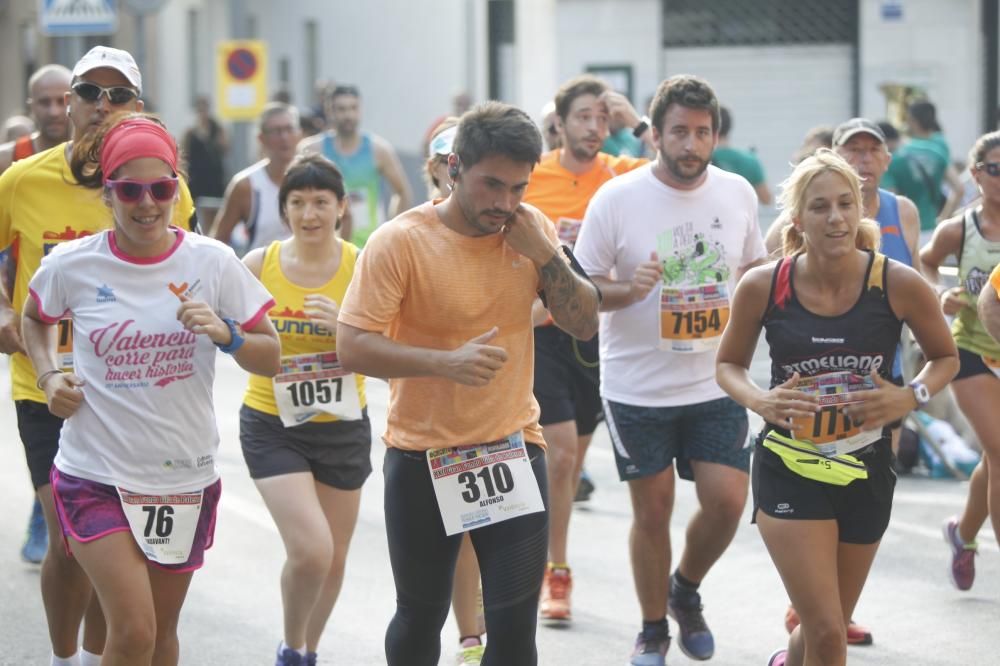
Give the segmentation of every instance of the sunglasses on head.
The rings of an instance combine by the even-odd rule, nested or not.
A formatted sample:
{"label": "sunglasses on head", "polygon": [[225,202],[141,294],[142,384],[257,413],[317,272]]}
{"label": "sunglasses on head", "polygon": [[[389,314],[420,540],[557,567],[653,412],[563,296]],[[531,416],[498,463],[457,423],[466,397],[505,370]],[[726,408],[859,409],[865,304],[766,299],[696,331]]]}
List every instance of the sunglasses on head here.
{"label": "sunglasses on head", "polygon": [[175,196],[178,186],[178,177],[166,177],[150,181],[140,181],[123,179],[106,181],[106,186],[111,189],[119,200],[124,203],[135,203],[143,199],[147,191],[155,201],[162,202],[170,201]]}
{"label": "sunglasses on head", "polygon": [[980,162],[975,165],[977,170],[986,172],[989,176],[994,177],[1000,176],[1000,162]]}
{"label": "sunglasses on head", "polygon": [[138,95],[137,91],[133,88],[122,86],[104,87],[88,82],[78,82],[72,86],[73,91],[81,98],[88,102],[97,102],[103,94],[106,96],[110,104],[115,105],[122,105],[137,99]]}

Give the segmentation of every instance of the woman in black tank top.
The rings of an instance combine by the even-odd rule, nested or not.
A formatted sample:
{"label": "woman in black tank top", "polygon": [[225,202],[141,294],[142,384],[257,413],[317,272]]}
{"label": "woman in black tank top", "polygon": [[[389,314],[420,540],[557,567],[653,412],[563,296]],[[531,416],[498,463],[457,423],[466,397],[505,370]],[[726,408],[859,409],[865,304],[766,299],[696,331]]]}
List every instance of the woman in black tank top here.
{"label": "woman in black tank top", "polygon": [[[784,185],[781,202],[793,221],[784,234],[784,259],[749,271],[739,283],[733,298],[731,317],[717,355],[717,378],[721,387],[738,402],[763,417],[765,425],[753,457],[754,518],[790,598],[800,614],[801,626],[792,633],[788,647],[772,654],[770,666],[798,666],[807,663],[846,664],[846,619],[851,617],[888,521],[894,483],[887,427],[949,383],[958,370],[957,353],[933,291],[916,272],[875,252],[880,234],[874,221],[862,219],[859,177],[843,159],[825,148],[799,164]],[[929,362],[910,386],[900,388],[888,381],[902,322],[909,325]],[[749,376],[749,368],[761,329],[765,328],[772,362],[769,391],[758,387]]]}

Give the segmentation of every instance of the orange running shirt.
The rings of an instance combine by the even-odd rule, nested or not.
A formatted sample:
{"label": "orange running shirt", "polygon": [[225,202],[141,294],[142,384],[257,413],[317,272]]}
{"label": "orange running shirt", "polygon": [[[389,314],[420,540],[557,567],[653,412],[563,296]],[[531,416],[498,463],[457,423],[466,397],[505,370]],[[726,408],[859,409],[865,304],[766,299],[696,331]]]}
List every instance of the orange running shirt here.
{"label": "orange running shirt", "polygon": [[[487,443],[523,430],[525,441],[545,446],[538,420],[540,411],[532,392],[534,359],[531,307],[539,287],[539,274],[533,263],[510,248],[500,234],[477,237],[463,236],[444,225],[430,201],[403,214],[376,230],[365,245],[340,311],[339,321],[357,328],[386,335],[389,339],[410,346],[451,351],[496,326],[499,334],[490,344],[506,349],[508,361],[486,387],[465,386],[441,377],[412,377],[391,379],[385,443],[394,448],[421,451],[434,448]],[[543,225],[555,246],[555,233],[551,223],[535,208],[526,207]]]}
{"label": "orange running shirt", "polygon": [[524,200],[542,211],[557,227],[560,241],[572,247],[590,200],[599,188],[610,179],[646,164],[648,160],[644,158],[620,157],[599,153],[592,168],[584,174],[575,174],[564,168],[559,161],[562,150],[558,149],[544,155],[531,176]]}

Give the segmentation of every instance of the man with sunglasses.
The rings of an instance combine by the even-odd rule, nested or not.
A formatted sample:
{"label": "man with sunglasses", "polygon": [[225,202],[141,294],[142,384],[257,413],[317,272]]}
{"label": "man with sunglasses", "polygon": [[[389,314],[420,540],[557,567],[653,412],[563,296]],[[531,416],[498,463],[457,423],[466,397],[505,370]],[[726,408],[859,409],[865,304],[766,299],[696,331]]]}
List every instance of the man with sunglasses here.
{"label": "man with sunglasses", "polygon": [[258,120],[258,139],[264,159],[237,173],[227,186],[222,206],[211,234],[216,239],[230,244],[233,230],[238,222],[243,222],[247,232],[246,251],[270,245],[271,241],[287,239],[291,232],[281,218],[278,202],[279,188],[286,170],[296,155],[297,144],[302,138],[298,110],[293,106],[280,102],[271,102],[264,106]]}
{"label": "man with sunglasses", "polygon": [[[60,544],[61,536],[48,475],[57,450],[62,421],[49,412],[34,369],[26,355],[20,331],[20,316],[28,293],[27,285],[45,255],[61,242],[86,236],[109,227],[113,219],[100,194],[77,185],[69,169],[72,140],[15,163],[0,178],[0,249],[18,244],[19,257],[12,291],[0,294],[0,352],[11,354],[13,394],[20,432],[32,481],[44,512],[50,543]],[[103,617],[85,573],[63,548],[50,548],[41,566],[41,584],[53,653],[52,666],[98,665],[105,635]],[[73,67],[71,89],[64,97],[75,140],[101,125],[111,114],[121,111],[142,111],[142,77],[132,56],[125,51],[97,45]],[[181,183],[174,218],[180,226],[196,231],[197,223],[192,200],[185,184]],[[72,323],[66,318],[59,325],[59,357],[65,369],[71,365]],[[77,653],[79,628],[86,610],[87,619],[84,630],[82,655]]]}

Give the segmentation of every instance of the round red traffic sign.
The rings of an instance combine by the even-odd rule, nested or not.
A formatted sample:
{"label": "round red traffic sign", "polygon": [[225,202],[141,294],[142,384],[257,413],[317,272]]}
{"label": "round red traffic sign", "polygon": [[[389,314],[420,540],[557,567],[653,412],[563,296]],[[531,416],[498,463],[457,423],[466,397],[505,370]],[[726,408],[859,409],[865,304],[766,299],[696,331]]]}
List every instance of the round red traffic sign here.
{"label": "round red traffic sign", "polygon": [[256,73],[258,65],[256,56],[250,50],[243,48],[238,48],[231,52],[227,59],[227,67],[230,74],[234,79],[241,80],[245,80],[250,78]]}

